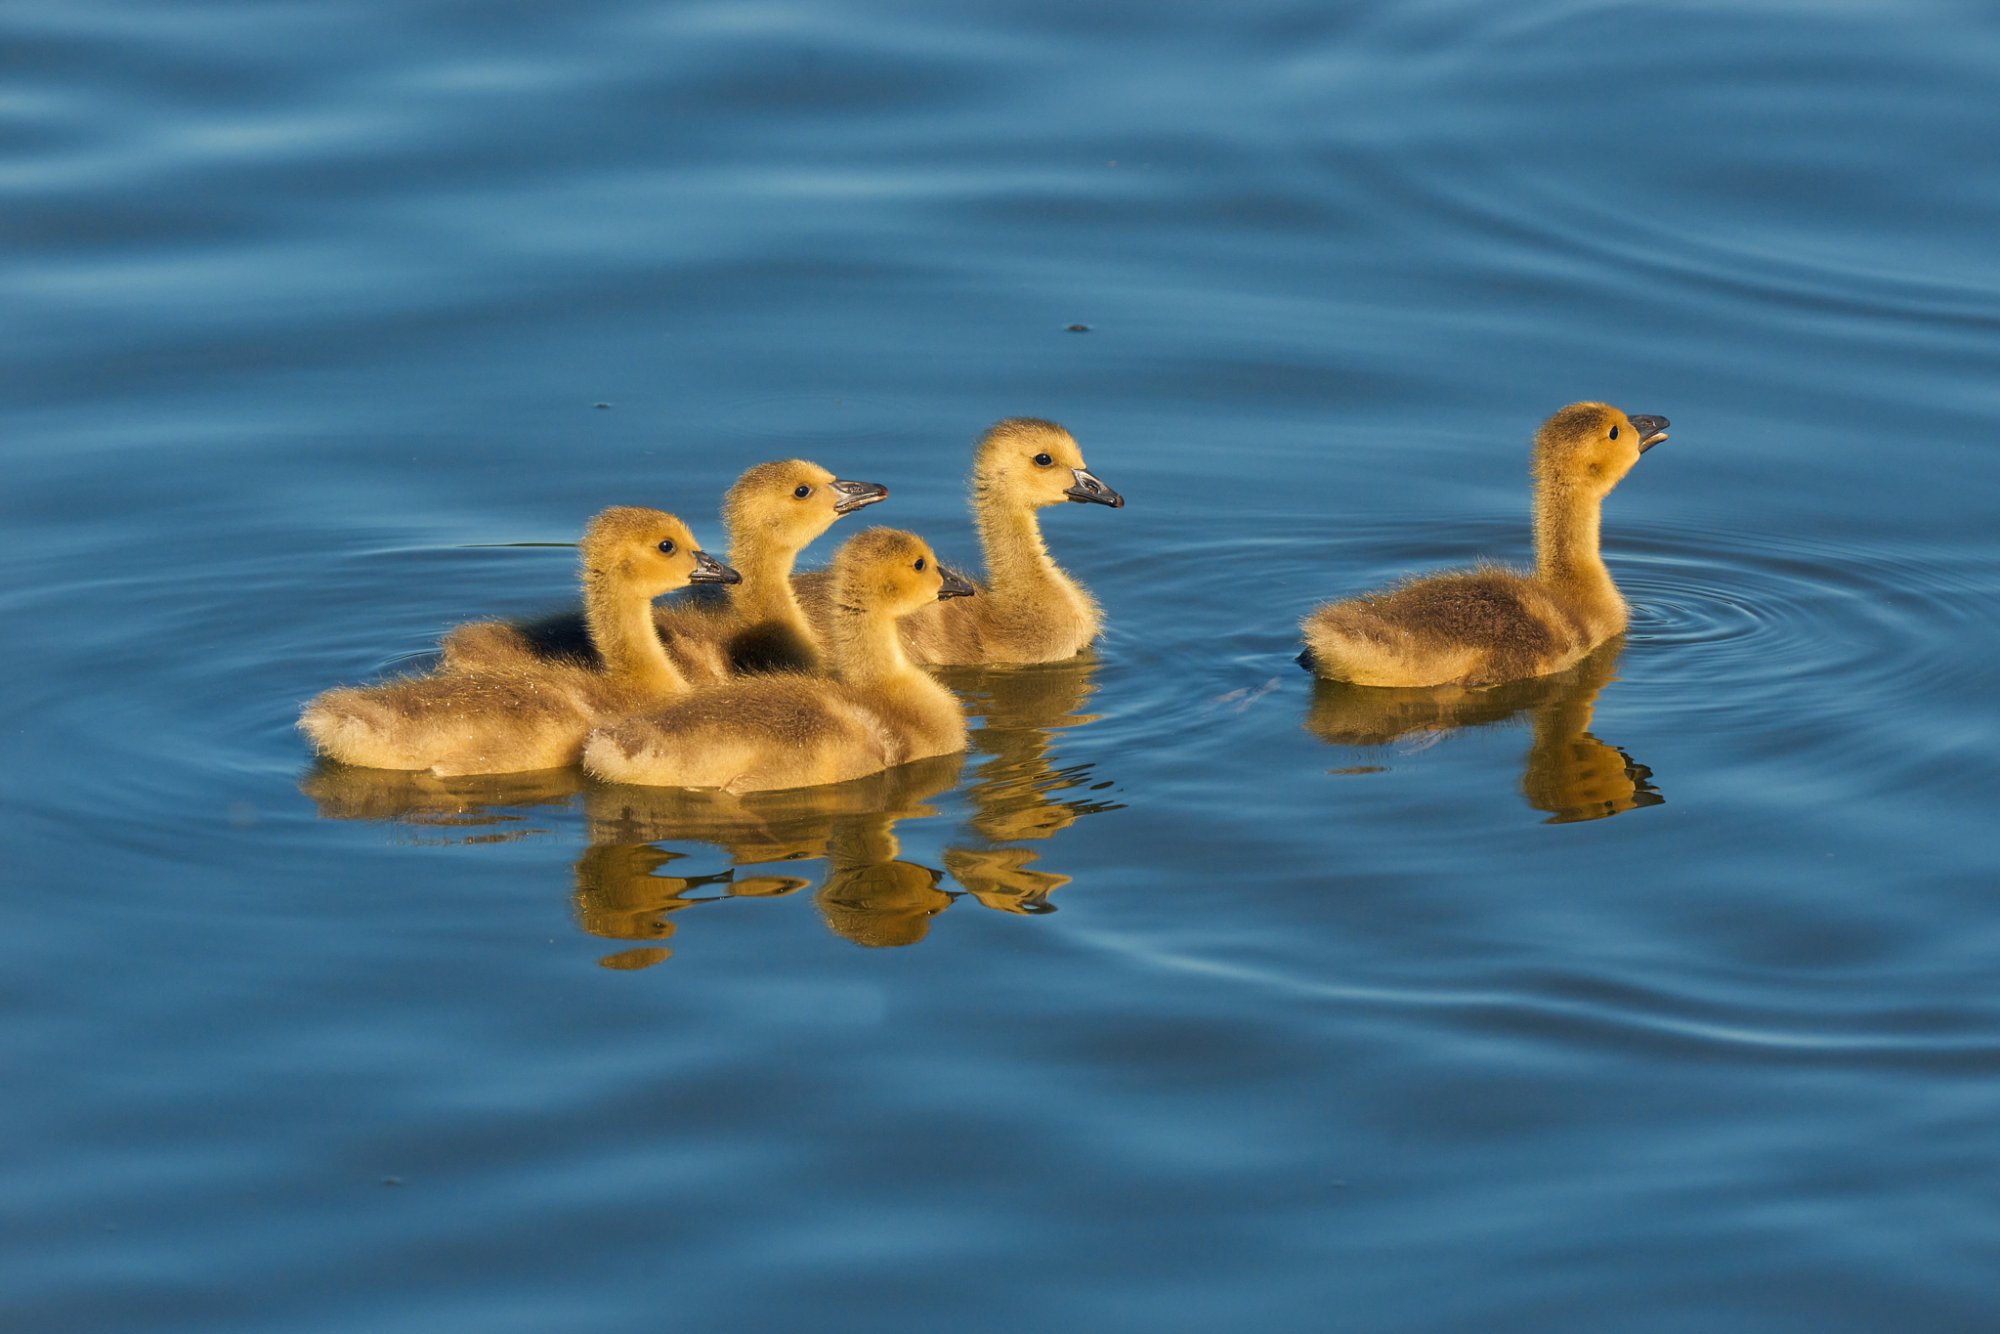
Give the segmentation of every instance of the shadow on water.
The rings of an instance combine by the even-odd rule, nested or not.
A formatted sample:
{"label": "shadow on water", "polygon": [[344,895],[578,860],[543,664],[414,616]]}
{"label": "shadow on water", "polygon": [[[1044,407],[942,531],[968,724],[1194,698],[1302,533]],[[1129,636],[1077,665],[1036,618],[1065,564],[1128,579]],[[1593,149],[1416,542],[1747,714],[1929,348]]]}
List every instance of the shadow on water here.
{"label": "shadow on water", "polygon": [[1520,786],[1530,806],[1549,815],[1546,824],[1590,821],[1665,802],[1651,781],[1652,770],[1588,732],[1597,695],[1613,680],[1622,640],[1613,640],[1564,673],[1477,690],[1452,687],[1416,689],[1361,687],[1316,678],[1305,728],[1329,744],[1363,747],[1436,740],[1459,729],[1506,723],[1525,713],[1531,734]]}
{"label": "shadow on water", "polygon": [[[1095,720],[1082,708],[1094,690],[1095,661],[1087,656],[1072,662],[1024,668],[951,670],[943,678],[962,695],[974,725],[969,753],[937,757],[837,785],[749,795],[597,784],[573,768],[529,774],[450,778],[319,763],[300,782],[323,818],[385,822],[407,827],[418,841],[472,845],[555,835],[559,817],[580,821],[586,847],[574,865],[572,900],[576,921],[587,934],[634,945],[600,961],[609,968],[639,969],[669,958],[676,914],[697,904],[787,896],[808,890],[827,928],[852,943],[870,947],[912,945],[927,936],[930,920],[963,896],[996,911],[1030,915],[1055,911],[1051,898],[1071,877],[1041,867],[1039,845],[1089,814],[1120,808],[1089,764],[1062,766],[1054,754],[1059,731]],[[938,815],[934,803],[961,787],[968,816],[941,851],[941,868],[903,858],[897,825]],[[675,864],[691,859],[688,843],[720,849],[730,866],[718,872],[679,874]],[[793,874],[747,870],[791,862]],[[824,863],[816,878],[806,866]]]}

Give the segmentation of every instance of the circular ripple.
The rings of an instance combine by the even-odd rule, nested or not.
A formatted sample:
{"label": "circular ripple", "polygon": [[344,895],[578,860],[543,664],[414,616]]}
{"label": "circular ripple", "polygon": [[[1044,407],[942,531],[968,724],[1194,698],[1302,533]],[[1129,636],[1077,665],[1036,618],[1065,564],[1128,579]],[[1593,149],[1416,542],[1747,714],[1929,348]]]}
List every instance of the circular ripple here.
{"label": "circular ripple", "polygon": [[1759,689],[1843,691],[1856,703],[1873,705],[1892,700],[1920,679],[1929,698],[1973,679],[1985,657],[1965,642],[1960,626],[1985,621],[2000,583],[2000,560],[1990,551],[1917,549],[1875,543],[1775,536],[1685,525],[1669,528],[1639,525],[1622,529],[1610,564],[1632,610],[1625,675],[1635,675],[1632,665],[1658,654],[1665,671],[1649,673],[1656,679],[1679,680],[1686,691],[1710,696]]}

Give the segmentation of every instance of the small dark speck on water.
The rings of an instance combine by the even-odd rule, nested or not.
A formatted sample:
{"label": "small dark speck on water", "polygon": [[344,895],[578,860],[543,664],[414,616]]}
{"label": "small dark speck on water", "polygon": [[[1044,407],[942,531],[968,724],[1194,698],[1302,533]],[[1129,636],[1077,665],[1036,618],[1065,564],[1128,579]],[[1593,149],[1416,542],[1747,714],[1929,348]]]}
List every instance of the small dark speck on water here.
{"label": "small dark speck on water", "polygon": [[403,1179],[397,1176],[386,1176],[381,1179],[381,1184],[385,1187],[399,1187],[403,1185]]}
{"label": "small dark speck on water", "polygon": [[1091,326],[1081,323],[1072,323],[1066,326],[1066,332],[1081,333],[1091,331]]}
{"label": "small dark speck on water", "polygon": [[594,410],[609,410],[612,405],[610,402],[600,401],[593,404]]}

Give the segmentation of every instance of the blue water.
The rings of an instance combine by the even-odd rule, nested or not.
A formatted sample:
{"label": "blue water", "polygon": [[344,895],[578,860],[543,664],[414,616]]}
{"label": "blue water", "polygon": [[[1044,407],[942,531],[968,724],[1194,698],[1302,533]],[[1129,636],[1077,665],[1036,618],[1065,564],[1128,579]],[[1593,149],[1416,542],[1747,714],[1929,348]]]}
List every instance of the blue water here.
{"label": "blue water", "polygon": [[[1992,168],[2000,11],[1965,3],[1151,5],[67,3],[0,10],[0,300],[8,331],[0,422],[6,889],[0,901],[0,1327],[18,1331],[864,1329],[1974,1330],[1992,1327],[2000,1262],[2000,835],[1996,835],[2000,178]],[[582,520],[611,502],[674,508],[719,545],[716,497],[747,463],[798,454],[895,488],[879,515],[971,564],[962,475],[977,431],[1014,413],[1059,419],[1130,507],[1049,513],[1050,544],[1105,604],[1110,630],[1092,658],[1031,671],[953,673],[981,728],[966,758],[756,807],[591,787],[569,776],[443,782],[315,769],[291,722],[313,692],[417,663],[453,621],[561,605]],[[1460,700],[1319,690],[1290,661],[1302,612],[1407,571],[1526,554],[1526,442],[1542,416],[1586,396],[1675,424],[1606,506],[1606,550],[1635,613],[1627,640],[1560,681]]]}

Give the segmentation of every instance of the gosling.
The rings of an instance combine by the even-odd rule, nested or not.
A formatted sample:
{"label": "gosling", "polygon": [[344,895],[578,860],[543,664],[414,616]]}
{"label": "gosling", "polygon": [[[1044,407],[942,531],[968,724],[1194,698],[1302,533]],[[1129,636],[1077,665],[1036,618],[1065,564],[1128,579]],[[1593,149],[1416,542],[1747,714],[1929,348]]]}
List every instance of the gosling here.
{"label": "gosling", "polygon": [[963,751],[968,736],[958,698],[911,662],[898,638],[896,621],[937,600],[972,595],[972,584],[939,564],[929,545],[910,533],[880,528],[865,531],[844,544],[832,567],[833,613],[825,635],[834,675],[824,678],[792,673],[743,678],[597,729],[584,745],[583,766],[592,776],[612,782],[750,792],[842,782],[907,762]]}
{"label": "gosling", "polygon": [[327,691],[306,705],[298,724],[322,755],[351,765],[452,775],[520,772],[574,765],[592,723],[688,691],[688,682],[665,654],[651,620],[650,602],[665,591],[693,583],[733,583],[738,574],[701,551],[688,527],[673,515],[647,508],[615,506],[592,518],[580,543],[584,615],[596,661],[569,659],[527,661]]}
{"label": "gosling", "polygon": [[[1068,432],[1054,423],[1028,417],[1003,420],[989,429],[977,444],[971,478],[970,504],[987,568],[977,599],[928,606],[900,622],[901,641],[913,660],[932,666],[1037,663],[1072,658],[1095,640],[1103,626],[1100,608],[1089,592],[1055,563],[1044,543],[1037,513],[1042,507],[1071,502],[1122,508],[1125,500],[1086,469],[1080,450]],[[824,571],[798,578],[799,597],[815,627],[824,635],[833,613],[832,578]]]}
{"label": "gosling", "polygon": [[[790,578],[796,557],[838,519],[888,497],[886,486],[838,478],[816,463],[795,459],[757,464],[744,472],[725,495],[723,510],[731,566],[741,574],[741,584],[729,589],[711,584],[653,608],[661,638],[677,668],[697,684],[740,673],[779,670],[823,671],[824,653],[795,596]],[[475,622],[455,628],[442,642],[443,666],[454,671],[515,665],[584,649],[587,641],[581,616],[565,613],[525,626],[502,621]]]}
{"label": "gosling", "polygon": [[1583,402],[1567,406],[1548,419],[1537,433],[1533,451],[1535,568],[1531,574],[1491,566],[1419,578],[1391,589],[1321,606],[1301,622],[1306,649],[1299,661],[1322,677],[1368,686],[1417,687],[1445,685],[1485,686],[1562,671],[1626,628],[1629,611],[1599,553],[1600,503],[1644,453],[1667,438],[1665,417],[1628,414],[1602,403]]}

